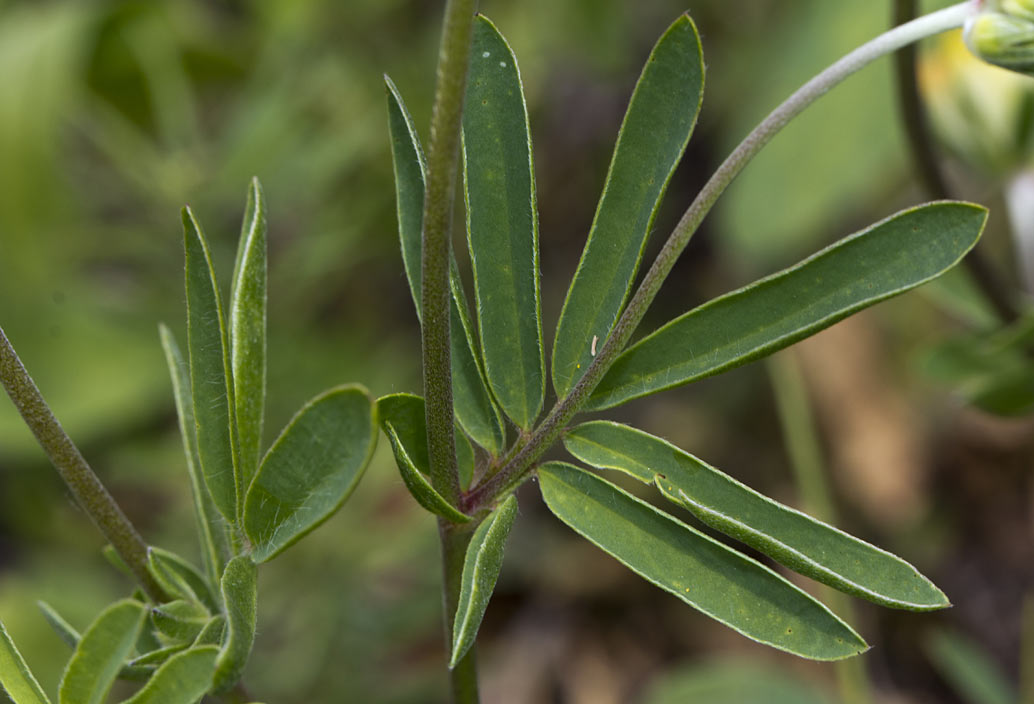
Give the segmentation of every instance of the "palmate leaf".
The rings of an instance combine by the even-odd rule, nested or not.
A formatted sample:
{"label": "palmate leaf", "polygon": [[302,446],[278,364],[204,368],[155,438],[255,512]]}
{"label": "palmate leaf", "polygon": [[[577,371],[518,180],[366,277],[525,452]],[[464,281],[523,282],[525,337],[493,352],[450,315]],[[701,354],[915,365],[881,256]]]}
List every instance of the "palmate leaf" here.
{"label": "palmate leaf", "polygon": [[775,502],[665,441],[636,429],[615,423],[598,421],[580,425],[565,434],[564,445],[578,459],[594,467],[620,470],[646,483],[655,484],[667,499],[685,508],[706,524],[770,556],[785,566],[837,589],[888,607],[922,611],[944,608],[950,605],[944,594],[912,566],[899,558],[800,512]]}
{"label": "palmate leaf", "polygon": [[592,394],[585,408],[598,410],[719,373],[782,349],[864,308],[923,284],[953,267],[977,243],[986,221],[987,210],[979,206],[956,202],[936,202],[906,210],[834,244],[793,267],[704,304],[671,321],[624,352],[610,368]]}
{"label": "palmate leaf", "polygon": [[526,106],[516,59],[505,40],[487,18],[479,15],[475,20],[462,131],[464,185],[467,219],[467,232],[473,270],[478,319],[486,377],[496,400],[510,419],[521,428],[529,429],[541,410],[544,394],[544,369],[539,278],[538,223],[533,162]]}
{"label": "palmate leaf", "polygon": [[184,208],[182,215],[185,235],[189,365],[198,454],[205,482],[216,506],[227,520],[236,522],[240,493],[240,486],[234,446],[234,433],[231,424],[232,389],[230,384],[231,376],[221,301],[207,242],[200,226],[189,208]]}
{"label": "palmate leaf", "polygon": [[516,498],[512,494],[479,525],[471,539],[466,551],[461,579],[461,588],[452,631],[452,650],[449,667],[454,668],[473,644],[495,586],[501,568],[505,543],[516,517],[518,507]]}
{"label": "palmate leaf", "polygon": [[835,660],[857,655],[868,648],[862,638],[823,605],[768,568],[684,524],[604,480],[575,466],[554,462],[538,468],[542,495],[549,509],[563,522],[650,582],[753,640],[804,657],[817,660]]}
{"label": "palmate leaf", "polygon": [[241,486],[246,488],[257,470],[260,457],[266,385],[266,322],[267,254],[266,235],[267,227],[264,196],[257,178],[250,184],[232,283],[230,302],[230,352],[239,453],[239,469]]}
{"label": "palmate leaf", "polygon": [[259,563],[266,561],[324,521],[346,500],[356,486],[371,458],[377,439],[376,408],[365,389],[357,385],[347,385],[328,390],[307,403],[290,422],[265,456],[245,498],[243,526],[254,547],[252,558]]}
{"label": "palmate leaf", "polygon": [[29,668],[7,632],[2,622],[0,622],[0,685],[10,698],[14,704],[50,704],[50,701]]}
{"label": "palmate leaf", "polygon": [[683,15],[672,24],[655,46],[643,70],[629,104],[619,135],[604,188],[582,257],[566,297],[555,337],[552,359],[552,381],[558,397],[565,397],[592,361],[596,347],[606,339],[618,317],[632,285],[652,223],[674,169],[681,158],[694,127],[701,104],[704,79],[703,55],[696,29],[688,15]]}
{"label": "palmate leaf", "polygon": [[100,704],[104,702],[111,687],[136,643],[148,612],[143,603],[127,599],[112,604],[99,615],[84,633],[66,667],[59,689],[59,704]]}
{"label": "palmate leaf", "polygon": [[[455,259],[451,259],[451,295],[450,313],[451,365],[455,414],[458,421],[471,438],[494,457],[503,450],[505,435],[502,418],[487,389],[459,277],[456,271]],[[408,112],[394,84],[385,76],[387,92],[400,238],[404,265],[418,317],[421,313],[421,245],[424,189],[426,168],[419,140]]]}

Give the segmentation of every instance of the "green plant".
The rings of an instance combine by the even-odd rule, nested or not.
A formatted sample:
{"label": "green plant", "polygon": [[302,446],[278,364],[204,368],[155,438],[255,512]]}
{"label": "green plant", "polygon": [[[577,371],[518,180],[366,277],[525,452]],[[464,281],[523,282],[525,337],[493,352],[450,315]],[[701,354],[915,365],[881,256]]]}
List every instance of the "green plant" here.
{"label": "green plant", "polygon": [[[725,161],[686,212],[635,291],[631,291],[657,209],[694,128],[703,93],[704,55],[690,16],[679,16],[654,47],[631,98],[592,228],[553,338],[550,375],[557,403],[545,415],[546,373],[540,298],[535,177],[526,109],[516,58],[494,24],[474,13],[474,0],[448,0],[427,159],[396,86],[386,81],[403,262],[423,329],[424,397],[398,393],[372,401],[360,386],[335,387],[306,405],[259,462],[265,387],[265,219],[261,188],[252,184],[225,319],[205,237],[189,209],[184,211],[189,354],[184,361],[167,330],[163,330],[198,516],[203,568],[145,543],[119,512],[48,410],[5,337],[0,334],[0,371],[5,387],[65,479],[144,590],[105,609],[81,637],[48,607],[43,611],[75,649],[61,686],[61,702],[103,701],[116,677],[147,680],[131,702],[195,702],[206,694],[247,702],[240,680],[255,635],[256,565],[275,556],[335,511],[354,488],[373,451],[378,423],[390,442],[403,480],[419,504],[439,518],[452,694],[460,702],[478,701],[474,641],[501,567],[507,535],[517,513],[514,489],[537,477],[545,504],[558,518],[647,580],[754,640],[804,657],[838,661],[866,650],[866,641],[827,607],[774,572],[588,470],[542,458],[557,443],[589,467],[620,471],[710,526],[833,588],[893,608],[926,611],[948,606],[946,596],[907,562],[768,498],[660,438],[610,421],[573,422],[578,413],[600,411],[759,359],[880,301],[921,285],[955,266],[978,241],[987,215],[983,207],[959,202],[930,203],[894,214],[779,273],[695,308],[634,343],[632,336],[682,251],[722,191],[775,133],[835,84],[874,59],[922,37],[959,26],[979,8],[966,2],[915,20],[854,51],[812,80],[764,120]],[[451,216],[460,163],[477,315],[476,333],[450,245]],[[0,680],[17,703],[48,701],[4,631],[0,631]]]}

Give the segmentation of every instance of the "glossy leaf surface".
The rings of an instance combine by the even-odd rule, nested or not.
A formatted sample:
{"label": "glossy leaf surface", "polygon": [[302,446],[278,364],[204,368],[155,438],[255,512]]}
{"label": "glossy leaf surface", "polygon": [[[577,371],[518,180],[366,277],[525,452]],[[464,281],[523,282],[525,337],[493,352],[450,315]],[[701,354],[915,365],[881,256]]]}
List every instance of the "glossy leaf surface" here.
{"label": "glossy leaf surface", "polygon": [[376,410],[365,389],[354,384],[326,391],[305,405],[291,421],[266,455],[247,495],[244,513],[244,528],[254,547],[253,558],[257,563],[267,560],[325,520],[344,502],[354,489],[369,461],[376,443]]}
{"label": "glossy leaf surface", "polygon": [[[415,468],[425,475],[429,475],[429,459],[426,430],[425,407],[423,397],[402,393],[382,397],[377,401],[379,418],[383,428],[389,421],[395,432],[398,441]],[[455,435],[455,442],[460,483],[464,489],[470,485],[474,470],[475,460],[474,451],[465,435],[457,428]],[[398,451],[393,443],[397,462],[399,462]],[[400,463],[399,470],[404,471]]]}
{"label": "glossy leaf surface", "polygon": [[221,591],[226,611],[226,639],[217,660],[212,689],[217,693],[228,691],[240,680],[253,646],[256,627],[257,599],[257,567],[248,555],[241,555],[228,562],[221,581]]}
{"label": "glossy leaf surface", "polygon": [[[503,447],[505,436],[502,418],[488,391],[481,366],[464,295],[453,258],[451,262],[450,286],[452,293],[450,308],[451,364],[455,414],[459,423],[474,441],[494,455],[498,455]],[[408,112],[394,84],[387,78],[389,121],[396,187],[397,211],[403,261],[418,318],[421,314],[421,239],[426,166],[419,140]]]}
{"label": "glossy leaf surface", "polygon": [[438,493],[413,463],[393,426],[390,421],[384,421],[383,428],[392,446],[396,462],[405,485],[418,504],[428,511],[436,515],[455,523],[463,523],[471,521],[471,517],[461,512]]}
{"label": "glossy leaf surface", "polygon": [[496,583],[502,565],[505,543],[517,514],[518,505],[515,496],[511,495],[480,524],[472,537],[465,554],[460,593],[452,631],[452,651],[449,667],[454,668],[473,644]]}
{"label": "glossy leaf surface", "polygon": [[230,308],[230,350],[236,421],[238,430],[239,466],[242,487],[246,489],[258,467],[260,457],[266,384],[267,227],[264,196],[258,180],[253,178],[249,188],[231,291]]}
{"label": "glossy leaf surface", "polygon": [[820,603],[766,567],[682,523],[593,474],[563,463],[550,463],[538,469],[542,494],[549,509],[563,522],[648,581],[751,639],[809,659],[832,660],[853,656],[867,649],[867,645],[855,632]]}
{"label": "glossy leaf surface", "polygon": [[72,657],[66,667],[59,689],[59,700],[61,704],[98,704],[104,702],[113,683],[134,647],[147,615],[145,604],[131,600],[122,600],[111,605],[99,615],[84,633]]}
{"label": "glossy leaf surface", "polygon": [[230,373],[222,306],[207,242],[199,224],[188,207],[183,212],[186,258],[186,283],[189,359],[194,417],[199,458],[204,479],[216,507],[231,522],[236,521],[238,501],[238,482],[232,443]]}
{"label": "glossy leaf surface", "polygon": [[468,239],[473,270],[479,327],[486,375],[491,390],[505,413],[520,427],[528,429],[540,412],[544,394],[544,369],[539,292],[538,225],[534,172],[526,107],[516,59],[505,40],[488,20],[480,15],[475,19],[462,132],[464,180]]}
{"label": "glossy leaf surface", "polygon": [[710,376],[768,355],[827,327],[857,311],[911,289],[949,270],[976,244],[986,220],[987,210],[967,203],[941,202],[906,210],[834,244],[793,267],[704,304],[677,318],[628,349],[618,358],[592,394],[586,408],[600,409]]}
{"label": "glossy leaf surface", "polygon": [[160,325],[160,337],[172,383],[180,430],[182,437],[198,525],[199,541],[206,572],[214,579],[222,569],[223,556],[230,553],[229,541],[226,534],[225,523],[215,506],[202,474],[197,444],[197,435],[194,417],[190,377],[190,371],[170,330],[166,326]]}
{"label": "glossy leaf surface", "polygon": [[578,459],[595,467],[619,470],[647,483],[655,484],[666,498],[688,510],[707,525],[768,555],[789,568],[842,591],[888,607],[924,611],[950,606],[944,594],[931,582],[905,561],[805,514],[771,500],[664,440],[627,426],[609,422],[590,422],[574,428],[564,438],[565,447]]}
{"label": "glossy leaf surface", "polygon": [[203,605],[212,613],[218,613],[219,605],[205,579],[194,566],[178,555],[169,551],[152,546],[148,548],[148,570],[160,585],[169,593],[185,599],[197,601]]}
{"label": "glossy leaf surface", "polygon": [[219,651],[218,646],[203,646],[191,648],[171,657],[159,668],[143,688],[122,704],[195,704],[210,689],[216,661]]}
{"label": "glossy leaf surface", "polygon": [[703,57],[697,30],[687,14],[677,19],[657,42],[643,70],[629,104],[617,140],[603,192],[578,268],[567,294],[555,338],[552,359],[552,379],[558,397],[565,397],[592,361],[597,346],[607,338],[630,292],[655,215],[672,174],[681,158],[694,127],[701,104],[704,79]]}
{"label": "glossy leaf surface", "polygon": [[49,699],[30,670],[1,622],[0,623],[0,684],[14,704],[50,704]]}

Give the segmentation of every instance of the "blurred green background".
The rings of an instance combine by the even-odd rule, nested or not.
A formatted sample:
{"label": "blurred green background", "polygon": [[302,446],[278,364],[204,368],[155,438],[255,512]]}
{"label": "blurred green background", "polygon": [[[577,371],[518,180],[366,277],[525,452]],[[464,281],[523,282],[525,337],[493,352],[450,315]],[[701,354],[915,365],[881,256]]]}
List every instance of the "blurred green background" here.
{"label": "blurred green background", "polygon": [[[150,541],[194,556],[188,485],[157,327],[163,321],[185,342],[180,206],[189,202],[205,226],[223,282],[230,272],[249,177],[260,177],[269,203],[270,258],[268,443],[306,398],[333,384],[359,380],[375,394],[419,390],[419,335],[398,253],[382,73],[392,75],[426,139],[442,3],[426,0],[154,0],[0,1],[0,322],[67,430]],[[1034,426],[1027,418],[1000,419],[968,408],[926,372],[929,348],[954,335],[990,325],[961,274],[844,322],[791,353],[803,365],[842,527],[904,556],[940,584],[956,606],[948,613],[917,616],[856,604],[858,630],[875,647],[862,659],[878,702],[1010,702],[1020,679],[1021,603],[1033,584],[1031,464]],[[656,223],[654,252],[703,181],[751,126],[810,75],[887,25],[891,3],[868,0],[527,0],[521,3],[482,0],[480,7],[508,38],[522,66],[534,140],[541,224],[544,311],[548,341],[588,229],[627,99],[652,44],[677,14],[688,9],[700,28],[709,68],[701,120]],[[835,669],[757,647],[641,581],[549,517],[529,484],[496,596],[485,620],[480,657],[485,703],[754,702],[743,682],[758,682],[766,702],[837,702]],[[435,525],[408,497],[383,442],[360,488],[335,518],[261,572],[259,641],[245,678],[256,697],[268,702],[444,702],[446,697]],[[701,302],[776,270],[869,223],[921,200],[898,120],[889,60],[883,60],[826,98],[780,136],[734,185],[691,245],[643,327],[649,329]],[[44,685],[53,692],[67,651],[33,606],[44,598],[82,629],[102,605],[132,588],[100,558],[101,540],[71,501],[8,401],[0,403],[0,615]],[[613,417],[637,422],[772,496],[799,505],[766,365],[755,365],[620,409]],[[1014,277],[995,183],[951,162],[961,195],[995,207],[984,244],[1010,281]],[[958,662],[979,663],[976,695],[950,678]]]}

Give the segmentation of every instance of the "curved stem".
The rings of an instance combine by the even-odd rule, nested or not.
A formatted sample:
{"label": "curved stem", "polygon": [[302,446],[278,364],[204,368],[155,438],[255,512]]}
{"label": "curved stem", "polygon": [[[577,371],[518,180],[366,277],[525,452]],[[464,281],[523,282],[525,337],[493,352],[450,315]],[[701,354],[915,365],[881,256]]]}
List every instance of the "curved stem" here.
{"label": "curved stem", "polygon": [[806,108],[846,78],[875,60],[923,38],[960,27],[973,10],[973,2],[968,0],[891,29],[846,55],[806,83],[767,116],[736,148],[715,172],[680,219],[617,323],[583,376],[568,395],[556,404],[520,453],[498,473],[473,489],[463,503],[467,512],[485,508],[522,481],[538,459],[556,440],[628,342],[676,261],[718,198],[746,165],[777,133]]}
{"label": "curved stem", "polygon": [[76,500],[130,569],[148,596],[157,603],[168,601],[169,597],[147,570],[147,545],[85,460],[52,412],[19,358],[2,329],[0,329],[0,381],[19,412]]}
{"label": "curved stem", "polygon": [[[895,56],[895,70],[900,114],[919,180],[928,196],[934,199],[947,199],[951,197],[950,189],[939,165],[923,107],[920,100],[916,76],[916,49],[913,44],[901,49]],[[963,261],[963,265],[1002,322],[1007,324],[1019,319],[1019,312],[1013,294],[983,252],[979,243]],[[902,24],[915,18],[917,0],[895,0],[893,18],[894,24]]]}

